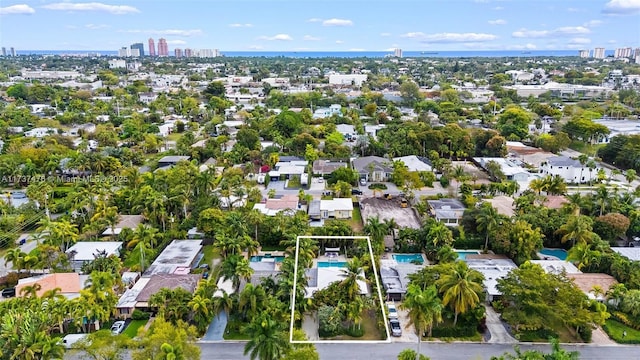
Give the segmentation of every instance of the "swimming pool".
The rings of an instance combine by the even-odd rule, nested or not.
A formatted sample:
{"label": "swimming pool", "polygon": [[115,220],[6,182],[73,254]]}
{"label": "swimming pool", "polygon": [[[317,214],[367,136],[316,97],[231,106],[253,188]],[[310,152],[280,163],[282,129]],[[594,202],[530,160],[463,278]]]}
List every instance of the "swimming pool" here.
{"label": "swimming pool", "polygon": [[[252,256],[250,259],[251,262],[263,262],[261,261],[270,262],[281,262],[283,261],[285,257],[283,256]],[[274,260],[269,260],[272,259]]]}
{"label": "swimming pool", "polygon": [[417,253],[415,254],[393,254],[392,256],[395,261],[399,263],[408,263],[417,262],[421,264],[425,261],[422,255]]}
{"label": "swimming pool", "polygon": [[458,255],[458,259],[461,260],[465,260],[467,255],[474,255],[479,254],[482,252],[478,250],[455,250],[455,251]]}
{"label": "swimming pool", "polygon": [[553,256],[559,259],[564,261],[567,257],[567,253],[566,250],[562,249],[546,248],[544,248],[538,252],[543,255]]}
{"label": "swimming pool", "polygon": [[328,267],[342,268],[346,267],[347,263],[348,262],[318,262],[317,265],[318,268],[330,268]]}

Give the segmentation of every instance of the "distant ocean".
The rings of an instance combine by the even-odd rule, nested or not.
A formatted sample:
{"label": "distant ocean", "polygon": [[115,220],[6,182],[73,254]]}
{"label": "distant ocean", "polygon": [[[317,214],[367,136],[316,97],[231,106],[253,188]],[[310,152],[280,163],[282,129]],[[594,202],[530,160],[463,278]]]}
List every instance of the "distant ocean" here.
{"label": "distant ocean", "polygon": [[[533,57],[578,57],[578,51],[574,50],[541,50],[523,51],[511,50],[507,51],[495,50],[488,50],[486,51],[403,51],[403,57],[408,58],[422,57],[439,58],[464,58],[485,57],[489,58],[512,57],[522,57],[526,58]],[[393,52],[377,51],[345,51],[343,52],[319,51],[221,51],[221,54],[227,57],[274,57],[297,58],[381,58],[387,56],[392,56]],[[118,51],[92,50],[18,50],[16,55],[78,55],[85,56],[89,55],[112,56],[117,56]],[[605,56],[613,55],[614,51],[606,51]]]}

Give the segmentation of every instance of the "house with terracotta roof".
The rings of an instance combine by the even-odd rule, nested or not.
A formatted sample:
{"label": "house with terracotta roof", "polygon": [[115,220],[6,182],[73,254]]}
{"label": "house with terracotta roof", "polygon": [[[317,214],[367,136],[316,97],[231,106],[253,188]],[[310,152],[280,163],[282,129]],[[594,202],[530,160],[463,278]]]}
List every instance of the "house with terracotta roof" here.
{"label": "house with terracotta roof", "polygon": [[36,293],[37,296],[42,296],[45,292],[53,290],[57,288],[60,289],[60,294],[70,299],[78,297],[80,294],[80,290],[84,289],[88,276],[75,273],[55,273],[51,274],[45,274],[37,276],[33,276],[28,278],[20,279],[16,287],[16,294],[21,297],[24,289],[35,286],[40,286]]}
{"label": "house with terracotta roof", "polygon": [[[601,273],[582,273],[578,274],[569,274],[567,275],[569,279],[573,280],[577,287],[581,289],[590,299],[594,299],[601,302],[605,301],[607,292],[618,283],[614,277],[610,275]],[[602,291],[601,292],[593,290],[597,288]]]}
{"label": "house with terracotta roof", "polygon": [[274,216],[278,213],[283,211],[292,215],[297,211],[302,209],[299,203],[299,197],[296,195],[285,195],[279,198],[268,199],[267,198],[265,202],[254,204],[254,209],[255,209],[268,216]]}

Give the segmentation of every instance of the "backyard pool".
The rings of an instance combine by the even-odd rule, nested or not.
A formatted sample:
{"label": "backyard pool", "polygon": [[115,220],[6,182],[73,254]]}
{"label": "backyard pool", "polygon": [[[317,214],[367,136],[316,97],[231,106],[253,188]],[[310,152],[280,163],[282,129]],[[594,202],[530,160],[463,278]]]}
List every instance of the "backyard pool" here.
{"label": "backyard pool", "polygon": [[417,253],[415,254],[393,254],[392,256],[395,261],[399,263],[410,263],[417,262],[421,264],[425,261],[422,255]]}
{"label": "backyard pool", "polygon": [[283,261],[285,257],[283,256],[264,256],[260,255],[262,256],[252,256],[250,259],[251,262],[281,262]]}
{"label": "backyard pool", "polygon": [[317,265],[318,268],[326,268],[331,267],[342,268],[346,267],[347,263],[348,262],[318,262]]}
{"label": "backyard pool", "polygon": [[543,255],[552,256],[564,261],[567,257],[567,253],[566,250],[562,249],[547,248],[544,248],[538,252]]}
{"label": "backyard pool", "polygon": [[481,253],[481,251],[477,250],[455,250],[455,251],[458,255],[458,259],[461,260],[465,260],[467,255],[476,255]]}

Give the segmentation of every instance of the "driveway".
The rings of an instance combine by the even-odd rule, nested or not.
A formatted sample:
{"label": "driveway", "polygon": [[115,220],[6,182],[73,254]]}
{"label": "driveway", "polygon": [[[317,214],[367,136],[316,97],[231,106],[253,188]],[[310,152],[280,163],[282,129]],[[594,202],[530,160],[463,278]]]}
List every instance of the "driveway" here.
{"label": "driveway", "polygon": [[485,304],[486,314],[486,324],[487,328],[490,333],[490,338],[487,343],[508,344],[514,344],[519,342],[510,335],[505,327],[502,322],[499,316],[491,306]]}
{"label": "driveway", "polygon": [[410,323],[407,310],[400,309],[398,305],[401,303],[396,302],[396,307],[398,314],[398,319],[400,323],[402,330],[402,335],[399,337],[392,337],[392,342],[417,343],[418,339],[416,334],[415,327]]}
{"label": "driveway", "polygon": [[215,316],[205,334],[202,339],[206,341],[222,341],[224,340],[223,336],[225,331],[228,319],[226,312],[222,311]]}
{"label": "driveway", "polygon": [[315,313],[309,314],[305,314],[302,325],[302,329],[306,334],[309,341],[315,341],[319,340],[319,333],[318,335],[319,324],[317,320],[317,313],[313,312]]}

